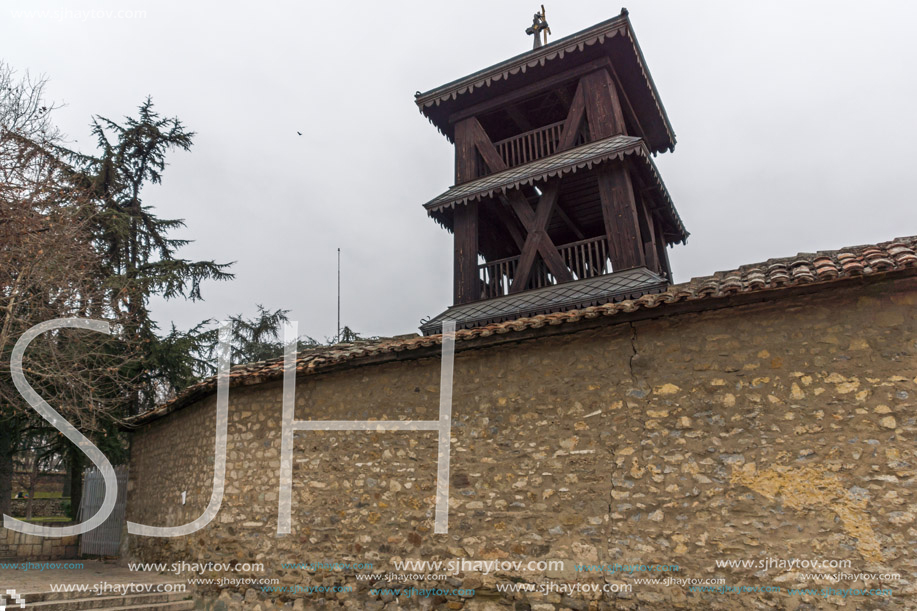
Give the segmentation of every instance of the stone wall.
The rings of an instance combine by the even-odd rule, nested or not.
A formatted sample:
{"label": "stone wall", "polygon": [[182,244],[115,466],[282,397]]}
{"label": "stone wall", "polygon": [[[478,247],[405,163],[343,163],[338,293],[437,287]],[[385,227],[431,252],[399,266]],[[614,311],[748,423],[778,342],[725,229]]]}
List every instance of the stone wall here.
{"label": "stone wall", "polygon": [[[38,517],[63,517],[67,515],[67,508],[70,502],[70,498],[37,498],[32,500],[33,506],[33,516]],[[13,516],[22,517],[27,516],[28,499],[13,499],[11,502],[11,511]]]}
{"label": "stone wall", "polygon": [[[436,470],[435,432],[300,432],[294,444],[293,534],[276,536],[281,402],[279,381],[231,390],[226,492],[215,522],[193,535],[171,539],[130,537],[130,555],[147,561],[262,562],[266,571],[246,576],[276,578],[288,586],[347,585],[355,592],[304,595],[315,607],[323,597],[357,609],[397,604],[369,591],[373,582],[357,581],[353,573],[388,573],[400,559],[437,560],[565,561],[563,570],[462,571],[445,584],[475,589],[477,595],[401,600],[401,607],[439,603],[455,608],[486,608],[500,601],[531,609],[580,608],[913,608],[915,516],[915,399],[917,395],[917,280],[854,284],[765,302],[638,320],[608,319],[603,326],[471,349],[459,343],[455,363],[449,535],[432,534]],[[196,519],[207,505],[212,485],[215,396],[141,428],[133,437],[128,519],[152,525],[177,525]],[[297,386],[297,419],[436,419],[440,360],[426,357],[301,377]],[[780,588],[780,593],[693,592],[687,585],[637,583],[653,577],[723,581],[720,586]],[[372,562],[372,571],[284,569],[284,562]],[[901,580],[831,581],[806,577],[806,573],[900,573]],[[575,565],[678,565],[675,572],[576,571]],[[578,584],[632,591],[583,594],[548,593],[546,584]],[[829,588],[891,588],[893,596],[821,596]],[[850,561],[841,571],[785,565],[795,560]],[[545,592],[500,594],[497,586],[533,583]],[[753,562],[748,568],[718,567],[716,561]],[[813,595],[789,595],[795,587],[818,589]]]}
{"label": "stone wall", "polygon": [[[61,493],[64,489],[67,477],[67,473],[50,472],[52,473],[40,473],[36,479],[35,492],[50,492]],[[32,473],[25,471],[16,470],[13,474],[13,478],[12,489],[14,493],[21,492],[28,492]]]}
{"label": "stone wall", "polygon": [[[26,535],[5,528],[0,530],[0,558],[5,559],[28,560],[52,560],[77,558],[79,550],[79,536],[72,536],[56,538],[49,538]],[[67,524],[54,524],[54,526],[64,526]]]}

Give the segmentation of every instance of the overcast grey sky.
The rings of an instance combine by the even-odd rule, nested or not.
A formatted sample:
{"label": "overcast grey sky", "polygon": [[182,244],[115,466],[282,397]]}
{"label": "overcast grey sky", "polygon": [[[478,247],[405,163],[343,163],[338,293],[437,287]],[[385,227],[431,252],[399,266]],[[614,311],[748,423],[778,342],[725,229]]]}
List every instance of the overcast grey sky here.
{"label": "overcast grey sky", "polygon": [[[322,339],[335,333],[336,248],[343,251],[343,322],[361,333],[385,335],[415,332],[420,318],[441,313],[451,298],[451,236],[424,213],[422,205],[452,184],[452,146],[418,113],[412,96],[531,48],[524,31],[541,1],[385,2],[235,2],[126,0],[118,2],[16,0],[5,2],[0,26],[1,56],[15,68],[48,76],[50,98],[65,104],[55,118],[77,149],[92,150],[87,126],[93,113],[115,118],[132,113],[148,93],[163,114],[180,117],[197,134],[192,152],[173,154],[161,187],[147,189],[145,199],[161,216],[186,218],[183,236],[196,241],[182,252],[185,257],[235,261],[235,281],[205,285],[203,302],[154,302],[154,312],[166,328],[173,319],[180,327],[233,313],[253,314],[255,303],[290,309],[302,332]],[[913,193],[917,123],[912,109],[917,91],[917,2],[756,2],[631,0],[625,5],[678,139],[676,149],[655,159],[691,237],[669,253],[677,281],[766,259],[917,234],[917,213]],[[604,2],[546,2],[554,40],[619,14],[620,5]],[[133,18],[85,14],[80,11],[133,11]]]}

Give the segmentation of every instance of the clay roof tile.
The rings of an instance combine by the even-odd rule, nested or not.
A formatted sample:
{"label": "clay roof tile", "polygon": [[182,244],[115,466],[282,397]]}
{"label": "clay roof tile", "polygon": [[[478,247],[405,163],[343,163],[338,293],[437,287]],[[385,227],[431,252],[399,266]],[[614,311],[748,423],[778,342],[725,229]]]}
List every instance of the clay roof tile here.
{"label": "clay roof tile", "polygon": [[[736,270],[721,272],[670,287],[663,292],[587,308],[502,322],[456,332],[456,341],[473,341],[478,338],[535,328],[609,316],[686,301],[714,300],[737,294],[761,291],[781,291],[803,284],[830,285],[851,276],[874,275],[906,271],[912,275],[917,273],[917,235],[880,244],[860,246],[811,254],[803,253],[787,259],[772,259],[762,263],[743,266]],[[314,349],[300,353],[296,369],[309,376],[342,362],[355,361],[375,355],[436,347],[443,342],[440,335],[398,339],[388,339],[356,345],[346,344]],[[178,396],[150,411],[133,418],[129,426],[138,426],[190,404],[215,391],[217,378],[211,377],[185,389]],[[230,385],[253,384],[282,377],[284,361],[280,359],[240,365],[230,369]]]}

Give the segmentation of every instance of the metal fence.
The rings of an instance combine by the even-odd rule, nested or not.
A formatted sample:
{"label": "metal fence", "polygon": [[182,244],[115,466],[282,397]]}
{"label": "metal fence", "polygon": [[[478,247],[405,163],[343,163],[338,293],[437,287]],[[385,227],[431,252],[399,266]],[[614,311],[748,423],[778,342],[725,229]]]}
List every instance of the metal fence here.
{"label": "metal fence", "polygon": [[[118,491],[115,507],[110,516],[100,526],[89,532],[80,536],[80,555],[118,556],[120,552],[120,540],[125,521],[125,515],[128,475],[128,468],[124,466],[115,467]],[[91,468],[84,472],[82,501],[79,509],[78,520],[82,521],[96,513],[102,505],[105,493],[105,486],[102,474],[97,468]]]}

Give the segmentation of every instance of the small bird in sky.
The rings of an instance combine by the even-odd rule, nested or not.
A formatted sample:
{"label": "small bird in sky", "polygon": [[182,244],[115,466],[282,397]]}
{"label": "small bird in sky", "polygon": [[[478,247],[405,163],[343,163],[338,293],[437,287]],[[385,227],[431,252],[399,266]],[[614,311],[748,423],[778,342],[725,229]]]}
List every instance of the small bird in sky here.
{"label": "small bird in sky", "polygon": [[302,132],[297,131],[297,134],[300,136],[304,135],[302,133]]}

